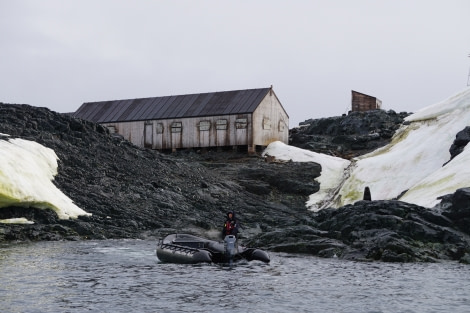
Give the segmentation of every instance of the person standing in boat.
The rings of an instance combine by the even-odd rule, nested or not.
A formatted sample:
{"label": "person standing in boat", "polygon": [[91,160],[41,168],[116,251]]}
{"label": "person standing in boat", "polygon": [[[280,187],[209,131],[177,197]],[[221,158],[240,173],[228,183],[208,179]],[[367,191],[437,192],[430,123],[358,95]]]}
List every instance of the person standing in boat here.
{"label": "person standing in boat", "polygon": [[224,224],[224,225],[222,233],[224,238],[228,235],[233,235],[236,237],[238,237],[238,224],[234,211],[230,211],[228,212],[227,213],[227,218]]}

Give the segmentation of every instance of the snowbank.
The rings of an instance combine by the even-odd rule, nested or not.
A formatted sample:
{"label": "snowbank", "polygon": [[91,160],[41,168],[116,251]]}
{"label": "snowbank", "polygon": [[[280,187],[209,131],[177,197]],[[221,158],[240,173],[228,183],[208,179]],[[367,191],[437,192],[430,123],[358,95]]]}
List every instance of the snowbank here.
{"label": "snowbank", "polygon": [[325,202],[331,198],[334,192],[341,182],[343,178],[343,174],[345,170],[349,165],[350,161],[340,158],[318,153],[287,145],[279,141],[271,143],[264,151],[263,156],[269,155],[273,156],[277,159],[287,161],[291,160],[295,162],[314,162],[320,164],[322,168],[322,175],[317,179],[320,184],[320,190],[314,194],[311,195],[306,205],[311,209],[315,211],[320,209]]}
{"label": "snowbank", "polygon": [[0,140],[0,208],[9,206],[30,207],[32,206],[43,209],[49,208],[55,211],[60,219],[75,218],[80,215],[91,215],[78,207],[51,182],[57,173],[57,156],[54,151],[35,142],[21,139],[10,139],[8,140]]}

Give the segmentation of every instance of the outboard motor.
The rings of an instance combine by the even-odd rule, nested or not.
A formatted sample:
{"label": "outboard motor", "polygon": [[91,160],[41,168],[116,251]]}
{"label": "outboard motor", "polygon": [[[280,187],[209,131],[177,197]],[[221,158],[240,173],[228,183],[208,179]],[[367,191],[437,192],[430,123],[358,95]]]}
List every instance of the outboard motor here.
{"label": "outboard motor", "polygon": [[232,263],[233,259],[236,254],[238,249],[237,250],[236,237],[233,235],[226,235],[224,239],[224,253],[226,258]]}

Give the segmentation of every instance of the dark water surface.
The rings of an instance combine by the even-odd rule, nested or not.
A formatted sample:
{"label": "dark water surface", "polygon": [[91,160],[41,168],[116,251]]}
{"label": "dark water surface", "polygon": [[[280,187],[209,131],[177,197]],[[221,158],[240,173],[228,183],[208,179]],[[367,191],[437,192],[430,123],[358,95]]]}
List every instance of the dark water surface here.
{"label": "dark water surface", "polygon": [[217,265],[180,265],[159,263],[155,255],[155,242],[134,240],[108,240],[103,241],[25,243],[0,245],[0,312],[222,312],[455,312],[470,312],[470,266],[451,262],[428,264],[399,264],[350,262],[336,259],[323,259],[310,256],[271,253],[272,262],[268,265],[258,262],[240,263],[231,268]]}

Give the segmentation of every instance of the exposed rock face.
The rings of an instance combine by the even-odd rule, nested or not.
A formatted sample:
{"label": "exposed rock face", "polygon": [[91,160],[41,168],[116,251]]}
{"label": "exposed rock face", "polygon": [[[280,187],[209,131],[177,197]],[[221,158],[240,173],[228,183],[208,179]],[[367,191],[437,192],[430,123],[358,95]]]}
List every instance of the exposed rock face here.
{"label": "exposed rock face", "polygon": [[311,253],[317,255],[327,257],[335,256],[352,260],[380,260],[390,262],[396,262],[435,261],[439,259],[464,260],[469,257],[470,229],[470,188],[457,191],[454,195],[449,195],[445,210],[430,210],[412,204],[396,201],[360,201],[352,205],[348,205],[338,209],[326,209],[312,215],[311,225],[292,226],[272,232],[267,232],[257,237],[251,244],[266,246],[275,251]]}
{"label": "exposed rock face", "polygon": [[461,153],[470,140],[470,127],[467,127],[463,129],[463,130],[456,134],[456,138],[453,143],[449,150],[449,151],[451,155],[451,160],[456,156]]}
{"label": "exposed rock face", "polygon": [[[167,155],[133,146],[128,142],[112,136],[101,126],[44,109],[23,105],[0,104],[0,133],[35,141],[54,150],[60,159],[58,173],[54,183],[81,208],[94,215],[73,220],[59,220],[53,211],[12,207],[0,209],[0,218],[26,217],[36,223],[32,225],[0,224],[0,241],[17,240],[66,240],[124,238],[155,238],[171,232],[188,232],[218,238],[227,209],[235,209],[241,224],[241,239],[246,244],[278,251],[307,253],[325,257],[338,257],[358,260],[407,261],[433,261],[439,259],[449,259],[470,262],[470,189],[463,189],[444,197],[440,206],[432,210],[398,201],[363,201],[337,209],[328,209],[315,213],[306,210],[305,203],[310,195],[320,188],[316,179],[321,173],[320,165],[313,163],[268,163],[262,158],[232,151],[198,153],[191,150]],[[356,125],[360,136],[365,128],[359,120],[349,125]],[[350,126],[331,126],[345,132]],[[392,122],[390,130],[397,125]]]}
{"label": "exposed rock face", "polygon": [[397,113],[393,111],[375,110],[364,112],[352,112],[347,115],[339,117],[333,117],[318,119],[311,119],[299,124],[301,126],[290,130],[289,144],[295,146],[312,151],[350,159],[350,158],[370,152],[389,143],[393,135],[403,122],[404,118],[410,114],[405,112]]}

